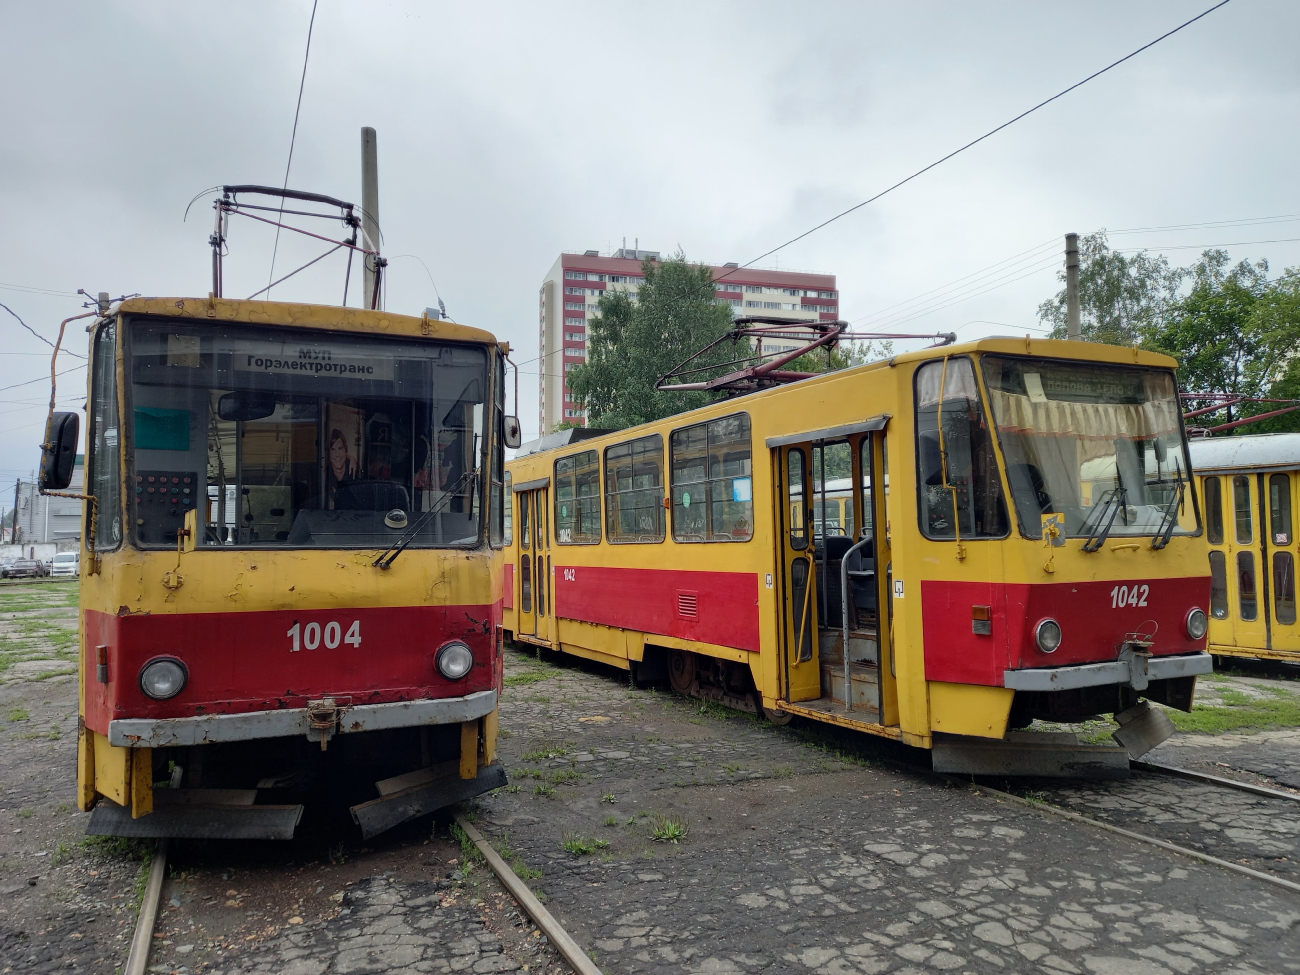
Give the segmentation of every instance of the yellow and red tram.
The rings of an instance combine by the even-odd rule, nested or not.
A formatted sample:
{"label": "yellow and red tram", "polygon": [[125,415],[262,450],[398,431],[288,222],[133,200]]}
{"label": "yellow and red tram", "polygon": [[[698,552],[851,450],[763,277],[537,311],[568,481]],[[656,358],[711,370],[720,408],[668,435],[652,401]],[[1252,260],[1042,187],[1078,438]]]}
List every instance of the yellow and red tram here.
{"label": "yellow and red tram", "polygon": [[[514,506],[508,557],[505,626],[513,638],[670,680],[676,689],[787,720],[793,716],[838,724],[935,750],[936,765],[953,770],[1053,771],[1031,743],[1012,756],[1008,732],[1040,719],[1065,723],[1101,713],[1120,714],[1124,747],[1139,754],[1173,727],[1147,700],[1190,710],[1197,675],[1211,670],[1205,647],[1210,586],[1172,359],[1138,350],[1025,338],[993,339],[917,352],[752,394],[617,433],[567,430],[506,464]],[[1058,771],[1128,763],[1121,749],[1059,749]]]}
{"label": "yellow and red tram", "polygon": [[[356,800],[351,812],[365,835],[505,782],[494,753],[501,686],[504,348],[486,331],[441,321],[361,309],[211,298],[135,298],[101,309],[90,330],[85,534],[82,555],[78,806],[93,811],[90,832],[147,836],[291,837],[302,812],[301,791],[313,787]],[[52,414],[41,476],[50,489],[66,486],[59,459],[77,439],[76,414]]]}

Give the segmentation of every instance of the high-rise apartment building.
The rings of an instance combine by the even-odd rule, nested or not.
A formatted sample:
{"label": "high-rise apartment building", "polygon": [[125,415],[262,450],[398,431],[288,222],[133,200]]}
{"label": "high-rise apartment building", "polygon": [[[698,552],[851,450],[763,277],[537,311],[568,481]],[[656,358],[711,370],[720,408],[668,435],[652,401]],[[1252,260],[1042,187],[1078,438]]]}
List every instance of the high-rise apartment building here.
{"label": "high-rise apartment building", "polygon": [[[607,257],[592,249],[583,253],[562,253],[545,277],[539,292],[540,431],[543,436],[565,423],[586,426],[585,412],[573,398],[567,384],[568,375],[577,364],[586,361],[587,321],[597,315],[597,303],[604,291],[620,289],[635,293],[644,279],[640,266],[646,257],[657,260],[660,252],[622,248]],[[712,267],[716,301],[730,306],[734,316],[757,315],[798,320],[834,320],[839,318],[839,299],[835,275],[738,267],[728,264]]]}

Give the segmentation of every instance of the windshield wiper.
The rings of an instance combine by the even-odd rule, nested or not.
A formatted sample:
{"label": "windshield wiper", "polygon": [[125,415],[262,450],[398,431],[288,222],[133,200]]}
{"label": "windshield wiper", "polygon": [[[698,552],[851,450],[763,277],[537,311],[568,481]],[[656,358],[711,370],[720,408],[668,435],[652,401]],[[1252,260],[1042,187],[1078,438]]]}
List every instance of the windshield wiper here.
{"label": "windshield wiper", "polygon": [[1127,504],[1126,489],[1120,485],[1107,493],[1098,509],[1097,520],[1090,533],[1083,543],[1082,551],[1091,553],[1098,551],[1106,540],[1117,515]]}
{"label": "windshield wiper", "polygon": [[477,470],[464,473],[444,494],[442,499],[412,524],[405,533],[371,564],[382,569],[389,569],[395,560],[416,537],[433,516],[438,513],[451,498],[458,496],[455,492],[468,480],[471,485],[476,482],[478,474]]}
{"label": "windshield wiper", "polygon": [[1176,460],[1176,487],[1175,496],[1163,511],[1160,525],[1152,542],[1152,548],[1158,550],[1167,546],[1177,522],[1177,514],[1183,503],[1184,482],[1182,477],[1180,464]]}

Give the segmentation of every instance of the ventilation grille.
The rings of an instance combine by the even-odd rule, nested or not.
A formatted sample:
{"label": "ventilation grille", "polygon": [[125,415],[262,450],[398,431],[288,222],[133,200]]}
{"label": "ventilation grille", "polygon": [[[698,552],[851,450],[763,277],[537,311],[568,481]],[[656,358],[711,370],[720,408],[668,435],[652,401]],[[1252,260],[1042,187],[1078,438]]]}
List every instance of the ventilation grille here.
{"label": "ventilation grille", "polygon": [[678,613],[681,618],[690,619],[698,619],[698,597],[696,592],[679,592],[677,594],[678,609]]}

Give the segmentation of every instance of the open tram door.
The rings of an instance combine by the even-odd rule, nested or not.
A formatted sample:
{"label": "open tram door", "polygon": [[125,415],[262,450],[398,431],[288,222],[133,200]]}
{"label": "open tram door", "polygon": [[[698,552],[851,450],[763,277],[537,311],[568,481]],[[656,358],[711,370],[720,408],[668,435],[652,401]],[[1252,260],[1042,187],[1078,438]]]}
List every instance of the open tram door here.
{"label": "open tram door", "polygon": [[882,416],[859,424],[769,439],[774,473],[783,626],[779,665],[783,710],[788,703],[790,712],[836,713],[851,722],[881,725],[897,725],[897,695],[892,663],[888,590],[890,557],[886,530],[884,430],[888,417]]}
{"label": "open tram door", "polygon": [[545,478],[514,485],[514,493],[518,507],[519,561],[516,582],[515,602],[518,607],[518,637],[528,642],[551,646],[551,561],[548,512],[549,498],[549,480]]}

